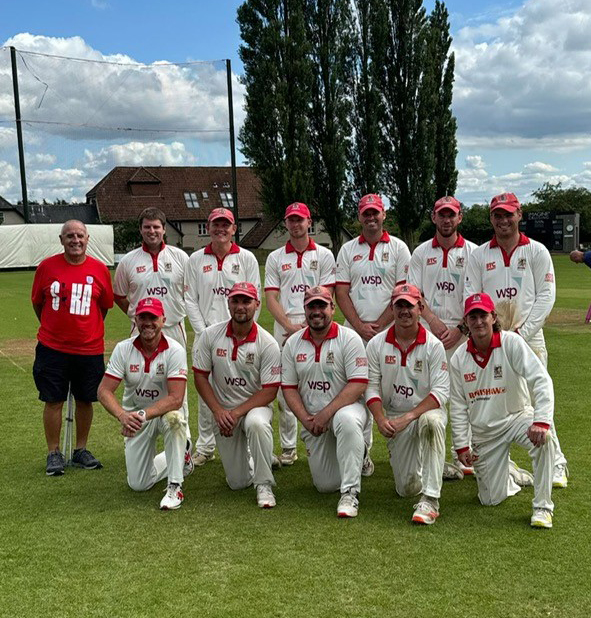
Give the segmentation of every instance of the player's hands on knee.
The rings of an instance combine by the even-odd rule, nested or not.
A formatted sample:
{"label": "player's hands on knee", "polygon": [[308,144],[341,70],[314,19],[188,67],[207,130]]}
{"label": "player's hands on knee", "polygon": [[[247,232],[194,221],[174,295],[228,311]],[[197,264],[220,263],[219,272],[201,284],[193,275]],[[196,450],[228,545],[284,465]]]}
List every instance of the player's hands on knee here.
{"label": "player's hands on knee", "polygon": [[532,424],[527,431],[527,435],[529,439],[535,447],[540,447],[545,444],[548,430],[544,427],[538,425]]}

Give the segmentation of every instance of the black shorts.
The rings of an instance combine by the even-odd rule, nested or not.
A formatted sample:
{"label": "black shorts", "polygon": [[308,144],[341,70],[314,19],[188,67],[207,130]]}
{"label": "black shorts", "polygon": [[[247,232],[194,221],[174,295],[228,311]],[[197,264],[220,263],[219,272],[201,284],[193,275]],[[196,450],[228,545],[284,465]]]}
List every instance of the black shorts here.
{"label": "black shorts", "polygon": [[105,372],[104,358],[103,354],[95,355],[82,355],[70,354],[55,350],[38,343],[33,368],[33,374],[36,386],[39,392],[39,400],[50,403],[63,402],[67,400],[68,390],[70,383],[74,398],[79,401],[86,402],[97,402],[97,388]]}

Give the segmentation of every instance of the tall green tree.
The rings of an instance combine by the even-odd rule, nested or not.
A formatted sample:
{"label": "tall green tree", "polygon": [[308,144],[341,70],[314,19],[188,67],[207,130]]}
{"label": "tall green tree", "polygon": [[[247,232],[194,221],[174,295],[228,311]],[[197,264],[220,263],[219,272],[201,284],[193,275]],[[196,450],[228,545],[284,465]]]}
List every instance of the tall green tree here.
{"label": "tall green tree", "polygon": [[261,181],[261,200],[269,213],[280,215],[287,205],[295,200],[310,202],[314,194],[309,125],[308,118],[313,71],[305,29],[304,0],[246,0],[238,9],[237,18],[243,43],[240,47],[239,54],[244,66],[243,82],[246,87],[245,105],[246,119],[240,133],[243,153],[248,163],[256,169]]}

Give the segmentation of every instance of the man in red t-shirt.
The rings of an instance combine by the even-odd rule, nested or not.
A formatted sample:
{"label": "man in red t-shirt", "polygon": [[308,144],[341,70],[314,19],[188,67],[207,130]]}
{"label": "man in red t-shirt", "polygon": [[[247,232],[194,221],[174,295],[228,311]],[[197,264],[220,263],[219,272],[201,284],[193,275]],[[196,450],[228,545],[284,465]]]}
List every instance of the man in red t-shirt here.
{"label": "man in red t-shirt", "polygon": [[65,461],[59,447],[63,405],[67,398],[69,386],[76,401],[76,446],[72,459],[73,465],[88,469],[101,468],[101,464],[86,448],[93,412],[92,402],[97,401],[97,389],[104,372],[104,317],[113,304],[113,292],[109,271],[102,262],[86,255],[89,236],[85,225],[76,219],[65,222],[59,237],[65,251],[42,261],[36,270],[32,292],[32,304],[40,323],[33,373],[40,400],[45,403],[43,419],[48,450],[46,474],[52,476],[64,474]]}

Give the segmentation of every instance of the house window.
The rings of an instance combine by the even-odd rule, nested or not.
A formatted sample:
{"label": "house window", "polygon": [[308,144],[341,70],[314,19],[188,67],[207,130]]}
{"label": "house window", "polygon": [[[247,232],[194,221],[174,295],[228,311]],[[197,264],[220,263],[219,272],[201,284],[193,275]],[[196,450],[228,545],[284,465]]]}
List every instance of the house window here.
{"label": "house window", "polygon": [[205,223],[198,223],[198,236],[206,236],[208,235],[207,224]]}
{"label": "house window", "polygon": [[316,234],[316,226],[315,222],[312,222],[309,228],[309,234],[312,235]]}
{"label": "house window", "polygon": [[184,197],[186,204],[188,208],[199,208],[199,204],[198,202],[196,193],[190,192],[184,192]]}
{"label": "house window", "polygon": [[202,198],[204,199],[208,199],[208,192],[204,191],[202,193]]}
{"label": "house window", "polygon": [[222,206],[226,208],[231,209],[233,208],[233,198],[232,193],[228,192],[220,192],[220,197],[222,204]]}

